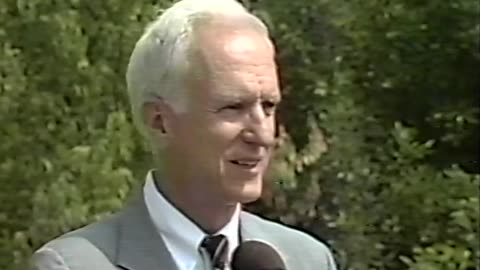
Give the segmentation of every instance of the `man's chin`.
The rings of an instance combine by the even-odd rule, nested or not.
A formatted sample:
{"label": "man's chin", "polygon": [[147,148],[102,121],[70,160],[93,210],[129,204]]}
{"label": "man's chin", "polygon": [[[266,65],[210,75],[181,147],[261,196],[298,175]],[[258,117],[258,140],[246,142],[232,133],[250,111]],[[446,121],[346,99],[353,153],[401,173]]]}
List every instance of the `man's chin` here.
{"label": "man's chin", "polygon": [[230,181],[227,186],[224,186],[225,195],[226,194],[230,201],[243,204],[249,203],[253,202],[257,200],[262,196],[263,182],[260,176],[255,178],[245,179],[236,179],[236,181]]}
{"label": "man's chin", "polygon": [[242,204],[246,204],[251,203],[257,200],[261,197],[262,193],[262,189],[260,188],[253,188],[249,190],[242,190],[241,192],[237,192],[235,195],[235,201]]}

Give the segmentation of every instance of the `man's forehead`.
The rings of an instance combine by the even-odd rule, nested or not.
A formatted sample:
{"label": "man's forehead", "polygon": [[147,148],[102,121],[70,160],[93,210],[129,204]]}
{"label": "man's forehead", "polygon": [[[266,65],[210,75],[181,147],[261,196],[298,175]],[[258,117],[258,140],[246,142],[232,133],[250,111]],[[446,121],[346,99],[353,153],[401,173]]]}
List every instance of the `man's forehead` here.
{"label": "man's forehead", "polygon": [[274,56],[274,49],[268,36],[253,29],[245,26],[226,24],[221,21],[215,23],[211,23],[201,28],[197,29],[196,37],[197,37],[195,46],[203,53],[209,54],[213,53],[218,54],[228,54],[264,53]]}
{"label": "man's forehead", "polygon": [[237,54],[253,52],[259,50],[259,42],[258,37],[252,37],[252,35],[250,35],[243,33],[244,34],[239,34],[230,36],[230,37],[223,42],[223,50],[228,53],[232,53]]}

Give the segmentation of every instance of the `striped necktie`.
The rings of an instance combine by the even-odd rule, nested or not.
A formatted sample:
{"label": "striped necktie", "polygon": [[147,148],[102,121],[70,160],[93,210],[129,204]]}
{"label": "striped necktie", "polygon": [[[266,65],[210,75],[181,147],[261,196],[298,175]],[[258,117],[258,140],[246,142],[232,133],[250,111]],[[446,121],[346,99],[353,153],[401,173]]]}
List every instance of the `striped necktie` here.
{"label": "striped necktie", "polygon": [[217,235],[213,236],[211,235],[206,237],[205,237],[200,246],[205,249],[210,256],[211,261],[214,269],[219,270],[224,270],[227,262],[228,250],[228,241],[225,235]]}

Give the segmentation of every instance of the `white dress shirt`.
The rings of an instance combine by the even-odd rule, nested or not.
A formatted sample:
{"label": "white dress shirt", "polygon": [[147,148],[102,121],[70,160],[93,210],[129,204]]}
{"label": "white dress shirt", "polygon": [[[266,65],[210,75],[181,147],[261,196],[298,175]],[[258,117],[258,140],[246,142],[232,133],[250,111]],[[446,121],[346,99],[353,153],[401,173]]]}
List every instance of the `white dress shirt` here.
{"label": "white dress shirt", "polygon": [[[145,202],[150,216],[156,228],[163,239],[175,262],[179,270],[192,270],[199,266],[196,264],[203,264],[201,256],[198,249],[202,241],[207,235],[195,224],[169,202],[156,188],[153,177],[153,171],[150,171],[147,175],[145,184],[143,189]],[[229,246],[228,255],[228,261],[230,261],[233,251],[239,244],[239,226],[240,204],[229,222],[220,230],[215,234],[222,234],[227,237]],[[226,270],[231,269],[227,266]]]}

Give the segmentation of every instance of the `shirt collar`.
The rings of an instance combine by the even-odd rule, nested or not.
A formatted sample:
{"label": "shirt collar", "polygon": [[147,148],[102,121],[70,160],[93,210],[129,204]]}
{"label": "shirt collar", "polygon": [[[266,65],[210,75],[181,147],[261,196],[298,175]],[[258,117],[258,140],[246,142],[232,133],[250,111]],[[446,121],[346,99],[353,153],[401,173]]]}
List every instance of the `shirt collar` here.
{"label": "shirt collar", "polygon": [[[166,245],[180,270],[190,270],[194,268],[199,256],[198,247],[206,235],[202,230],[181,212],[177,209],[156,189],[153,176],[153,171],[150,171],[147,175],[144,187],[144,199],[151,219],[155,227],[164,240]],[[215,234],[222,234],[227,237],[229,244],[229,258],[231,258],[234,250],[239,244],[239,226],[240,206],[239,204],[231,219],[224,227]]]}

